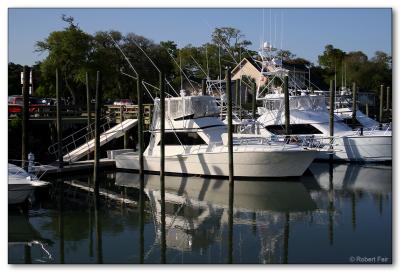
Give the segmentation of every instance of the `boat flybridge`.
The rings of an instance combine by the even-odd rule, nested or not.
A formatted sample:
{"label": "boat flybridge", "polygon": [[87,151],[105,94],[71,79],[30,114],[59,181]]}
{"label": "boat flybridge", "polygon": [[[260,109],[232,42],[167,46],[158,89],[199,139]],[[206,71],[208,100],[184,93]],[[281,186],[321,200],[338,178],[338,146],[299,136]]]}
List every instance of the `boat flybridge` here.
{"label": "boat flybridge", "polygon": [[[206,96],[183,96],[165,98],[165,133],[164,137],[165,149],[165,172],[173,174],[215,176],[229,176],[228,151],[228,140],[227,127],[219,118],[220,111],[214,97]],[[278,177],[301,176],[316,157],[319,151],[292,143],[272,141],[260,135],[250,134],[233,134],[233,149],[234,171],[235,177]],[[155,104],[149,145],[144,152],[144,170],[148,172],[160,172],[160,121],[159,100],[156,99]],[[116,165],[117,169],[139,170],[139,157],[137,152],[127,152],[115,156]]]}
{"label": "boat flybridge", "polygon": [[[330,142],[331,147],[334,151],[334,159],[350,161],[392,161],[391,144],[392,139],[390,126],[386,126],[381,130],[377,130],[377,122],[358,111],[356,117],[360,124],[367,126],[371,125],[375,126],[369,129],[365,128],[355,131],[343,121],[343,115],[334,114],[334,138],[330,139],[329,121],[330,117],[326,102],[326,96],[321,92],[301,88],[295,78],[290,75],[289,71],[279,66],[272,55],[268,52],[259,55],[262,57],[262,66],[258,83],[257,94],[257,99],[263,101],[263,107],[258,107],[258,112],[260,116],[257,121],[259,128],[260,134],[266,137],[273,135],[281,135],[285,133],[285,106],[283,90],[284,75],[289,77],[289,88],[290,130],[292,135],[308,137],[317,137]],[[321,159],[328,159],[330,155],[326,152],[320,152],[318,158]]]}

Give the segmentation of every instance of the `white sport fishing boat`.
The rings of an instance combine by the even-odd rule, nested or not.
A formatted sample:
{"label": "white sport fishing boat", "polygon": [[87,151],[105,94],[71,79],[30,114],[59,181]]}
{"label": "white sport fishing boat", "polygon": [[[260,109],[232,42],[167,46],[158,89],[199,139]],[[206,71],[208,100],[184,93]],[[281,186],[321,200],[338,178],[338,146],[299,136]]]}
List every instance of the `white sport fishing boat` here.
{"label": "white sport fishing boat", "polygon": [[[218,117],[220,113],[214,98],[209,96],[184,96],[165,99],[165,172],[176,174],[214,176],[229,176],[227,136],[227,127]],[[288,143],[271,141],[259,135],[249,134],[233,134],[234,145],[233,149],[234,171],[235,177],[278,177],[301,176],[316,157],[319,151]],[[152,132],[149,144],[144,153],[144,171],[155,172],[160,172],[160,123],[158,102],[156,99],[153,117]],[[139,170],[139,157],[137,152],[128,152],[115,156],[116,165],[117,169]]]}
{"label": "white sport fishing boat", "polygon": [[31,197],[35,189],[42,186],[48,185],[48,182],[41,181],[34,175],[29,173],[22,168],[10,163],[8,165],[8,205],[19,204],[23,203],[30,197]]}
{"label": "white sport fishing boat", "polygon": [[[284,76],[289,76],[289,88],[290,130],[292,135],[318,137],[326,139],[330,135],[329,126],[329,113],[326,103],[326,97],[320,92],[312,92],[309,90],[303,90],[299,88],[296,79],[290,77],[289,70],[283,68],[277,58],[272,52],[269,46],[263,48],[260,53],[261,61],[260,77],[258,80],[257,99],[263,101],[263,107],[259,108],[257,112],[261,115],[257,121],[261,125],[260,132],[263,136],[280,135],[284,134],[285,119],[283,87]],[[349,161],[392,161],[392,142],[391,127],[387,126],[380,130],[376,126],[370,129],[366,128],[355,131],[343,121],[344,120],[336,114],[334,117],[334,140],[333,138],[334,159]],[[356,117],[360,119],[360,123],[377,125],[369,118],[359,112]],[[321,152],[318,157],[320,159],[328,159],[330,154]]]}

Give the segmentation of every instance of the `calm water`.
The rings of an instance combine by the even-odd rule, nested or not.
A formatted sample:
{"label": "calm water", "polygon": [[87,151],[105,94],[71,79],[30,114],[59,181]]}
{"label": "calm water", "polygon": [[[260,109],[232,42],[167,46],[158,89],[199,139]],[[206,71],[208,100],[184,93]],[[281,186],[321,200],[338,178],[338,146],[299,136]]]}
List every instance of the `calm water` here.
{"label": "calm water", "polygon": [[173,177],[166,177],[165,207],[166,249],[160,247],[161,229],[161,202],[159,186],[159,176],[145,175],[145,208],[142,214],[143,222],[142,229],[140,222],[141,215],[137,205],[139,197],[140,180],[139,175],[130,173],[109,173],[102,176],[100,194],[97,198],[89,191],[92,177],[82,176],[54,183],[47,198],[37,199],[33,208],[25,216],[16,210],[9,210],[9,235],[8,254],[10,263],[160,263],[163,255],[167,263],[346,263],[356,262],[392,263],[392,166],[374,165],[357,165],[316,163],[311,166],[309,173],[298,179],[271,181],[235,181],[233,208],[233,223],[230,224],[229,185],[227,180]]}

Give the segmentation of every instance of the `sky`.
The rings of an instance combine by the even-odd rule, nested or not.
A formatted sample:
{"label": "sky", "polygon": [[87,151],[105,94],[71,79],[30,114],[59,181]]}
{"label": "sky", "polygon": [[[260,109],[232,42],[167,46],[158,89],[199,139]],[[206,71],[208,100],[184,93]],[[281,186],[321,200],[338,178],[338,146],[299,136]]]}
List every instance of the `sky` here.
{"label": "sky", "polygon": [[37,8],[17,9],[9,8],[8,13],[8,61],[23,65],[31,65],[47,56],[35,51],[35,43],[46,38],[53,31],[62,30],[67,24],[61,20],[62,13],[73,17],[83,31],[93,35],[96,31],[118,30],[124,34],[131,32],[143,36],[156,42],[174,40],[180,48],[189,44],[197,46],[210,41],[212,32],[215,27],[233,27],[239,29],[253,44],[249,49],[258,50],[262,41],[271,41],[276,47],[289,50],[297,56],[307,59],[316,64],[326,45],[330,44],[347,52],[352,51],[363,51],[369,57],[373,57],[375,51],[383,51],[391,55],[392,47],[392,9],[316,9],[298,8],[294,9],[230,8],[211,9],[203,8],[181,9],[177,8],[151,9],[130,8],[100,9],[91,8],[85,9],[57,8],[49,9]]}

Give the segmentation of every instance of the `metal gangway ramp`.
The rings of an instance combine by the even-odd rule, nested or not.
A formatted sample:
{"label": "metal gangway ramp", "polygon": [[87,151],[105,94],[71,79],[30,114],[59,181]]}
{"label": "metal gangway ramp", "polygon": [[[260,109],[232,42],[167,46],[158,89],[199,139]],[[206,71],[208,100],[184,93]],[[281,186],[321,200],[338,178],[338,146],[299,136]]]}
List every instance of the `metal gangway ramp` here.
{"label": "metal gangway ramp", "polygon": [[[89,153],[94,151],[95,145],[94,133],[93,124],[80,130],[68,136],[62,140],[62,146],[63,160],[70,163],[75,162],[84,157],[88,155]],[[100,135],[100,147],[112,140],[123,136],[125,132],[137,125],[138,119],[127,119],[120,123],[112,127],[111,127],[109,119],[106,119],[106,122],[100,126],[100,130],[103,131]],[[57,154],[57,143],[49,147],[49,154]],[[82,131],[86,131],[84,135],[80,135]]]}

